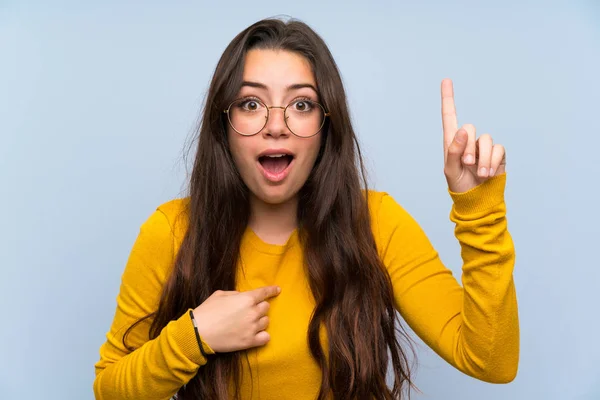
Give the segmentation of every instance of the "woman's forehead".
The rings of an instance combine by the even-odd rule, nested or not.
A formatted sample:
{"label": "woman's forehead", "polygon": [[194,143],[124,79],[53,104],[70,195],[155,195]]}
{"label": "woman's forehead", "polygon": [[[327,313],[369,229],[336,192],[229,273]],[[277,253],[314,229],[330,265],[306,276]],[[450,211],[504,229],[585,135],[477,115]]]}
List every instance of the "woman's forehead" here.
{"label": "woman's forehead", "polygon": [[298,89],[302,87],[311,85],[316,89],[316,84],[311,65],[305,57],[293,52],[282,50],[275,50],[253,49],[248,52],[246,56],[243,75],[243,82],[252,82],[260,84],[263,90],[274,91],[272,90],[286,91],[291,88]]}

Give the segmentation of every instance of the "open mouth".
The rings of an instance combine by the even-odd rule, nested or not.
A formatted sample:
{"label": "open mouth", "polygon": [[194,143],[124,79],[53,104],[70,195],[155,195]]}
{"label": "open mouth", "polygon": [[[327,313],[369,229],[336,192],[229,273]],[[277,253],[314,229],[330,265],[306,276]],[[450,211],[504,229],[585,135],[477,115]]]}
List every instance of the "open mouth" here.
{"label": "open mouth", "polygon": [[278,175],[284,171],[290,164],[294,158],[291,154],[274,154],[272,155],[267,155],[259,157],[258,161],[266,172],[272,175]]}

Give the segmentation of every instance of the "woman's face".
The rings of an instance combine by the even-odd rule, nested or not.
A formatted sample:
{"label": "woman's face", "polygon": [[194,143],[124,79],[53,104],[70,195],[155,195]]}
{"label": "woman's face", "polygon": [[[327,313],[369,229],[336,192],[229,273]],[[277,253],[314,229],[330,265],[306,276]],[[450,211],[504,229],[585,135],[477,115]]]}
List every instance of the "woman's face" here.
{"label": "woman's face", "polygon": [[[294,198],[306,181],[312,169],[319,151],[322,133],[309,137],[298,137],[291,133],[284,120],[284,110],[280,108],[269,109],[268,122],[258,134],[251,136],[243,136],[238,133],[228,124],[228,138],[231,152],[236,166],[243,180],[255,197],[259,200],[269,204],[281,204]],[[252,100],[259,100],[267,106],[285,106],[294,101],[299,100],[290,107],[288,114],[297,113],[288,122],[294,131],[311,128],[307,115],[308,103],[302,103],[302,99],[320,102],[316,90],[316,83],[309,62],[302,56],[292,52],[281,50],[262,50],[254,49],[247,52],[243,74],[243,83],[236,99],[247,98],[244,102],[238,103],[237,110],[230,110],[229,118],[236,121],[236,129],[241,130],[264,125],[264,107]]]}

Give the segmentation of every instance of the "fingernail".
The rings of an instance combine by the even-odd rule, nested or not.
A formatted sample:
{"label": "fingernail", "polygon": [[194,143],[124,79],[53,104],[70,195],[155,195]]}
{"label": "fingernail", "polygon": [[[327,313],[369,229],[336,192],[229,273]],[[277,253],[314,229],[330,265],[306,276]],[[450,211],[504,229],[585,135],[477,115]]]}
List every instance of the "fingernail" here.
{"label": "fingernail", "polygon": [[277,293],[280,293],[281,291],[281,287],[277,287]]}
{"label": "fingernail", "polygon": [[461,130],[462,131],[458,131],[456,135],[456,140],[458,143],[462,143],[464,142],[466,138],[466,134],[465,132]]}
{"label": "fingernail", "polygon": [[468,164],[469,164],[473,163],[474,159],[472,154],[467,154],[465,157],[464,162]]}
{"label": "fingernail", "polygon": [[479,174],[482,178],[483,177],[487,176],[487,169],[485,167],[481,167],[479,170]]}
{"label": "fingernail", "polygon": [[495,172],[493,168],[490,168],[489,172],[489,176],[494,176],[494,172]]}

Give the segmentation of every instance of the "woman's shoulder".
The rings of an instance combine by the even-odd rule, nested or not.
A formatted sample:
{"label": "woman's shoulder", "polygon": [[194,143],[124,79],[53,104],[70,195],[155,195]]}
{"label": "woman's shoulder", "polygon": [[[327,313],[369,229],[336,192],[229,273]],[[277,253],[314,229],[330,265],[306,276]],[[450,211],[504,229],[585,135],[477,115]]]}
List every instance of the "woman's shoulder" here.
{"label": "woman's shoulder", "polygon": [[187,214],[189,203],[190,197],[186,197],[184,198],[176,198],[163,203],[158,206],[155,210],[162,213],[166,216],[169,221],[173,221],[181,217],[182,215]]}
{"label": "woman's shoulder", "polygon": [[403,207],[398,203],[394,197],[387,192],[383,191],[371,190],[367,190],[367,200],[370,214],[372,218],[380,218],[383,214],[384,216],[389,213],[396,214],[403,214],[405,211]]}
{"label": "woman's shoulder", "polygon": [[189,197],[178,198],[167,201],[158,205],[152,214],[147,220],[145,225],[153,227],[155,231],[160,230],[163,232],[154,232],[159,235],[166,234],[174,237],[175,242],[182,239],[187,229],[188,223],[188,213]]}
{"label": "woman's shoulder", "polygon": [[[395,252],[404,248],[423,249],[429,250],[428,244],[417,239],[424,237],[424,232],[420,225],[416,220],[393,196],[386,192],[378,191],[369,191],[368,201],[369,210],[371,218],[371,226],[378,250],[382,257],[390,257],[390,251]],[[401,243],[402,246],[391,245],[394,243]]]}
{"label": "woman's shoulder", "polygon": [[384,237],[390,234],[398,228],[416,223],[411,214],[391,195],[387,192],[383,191],[369,190],[367,198],[372,227],[375,234]]}
{"label": "woman's shoulder", "polygon": [[[366,191],[368,203],[369,203],[369,207],[371,207],[375,205],[380,205],[382,199],[387,195],[388,195],[387,192],[370,189]],[[362,192],[365,193],[365,191]]]}

